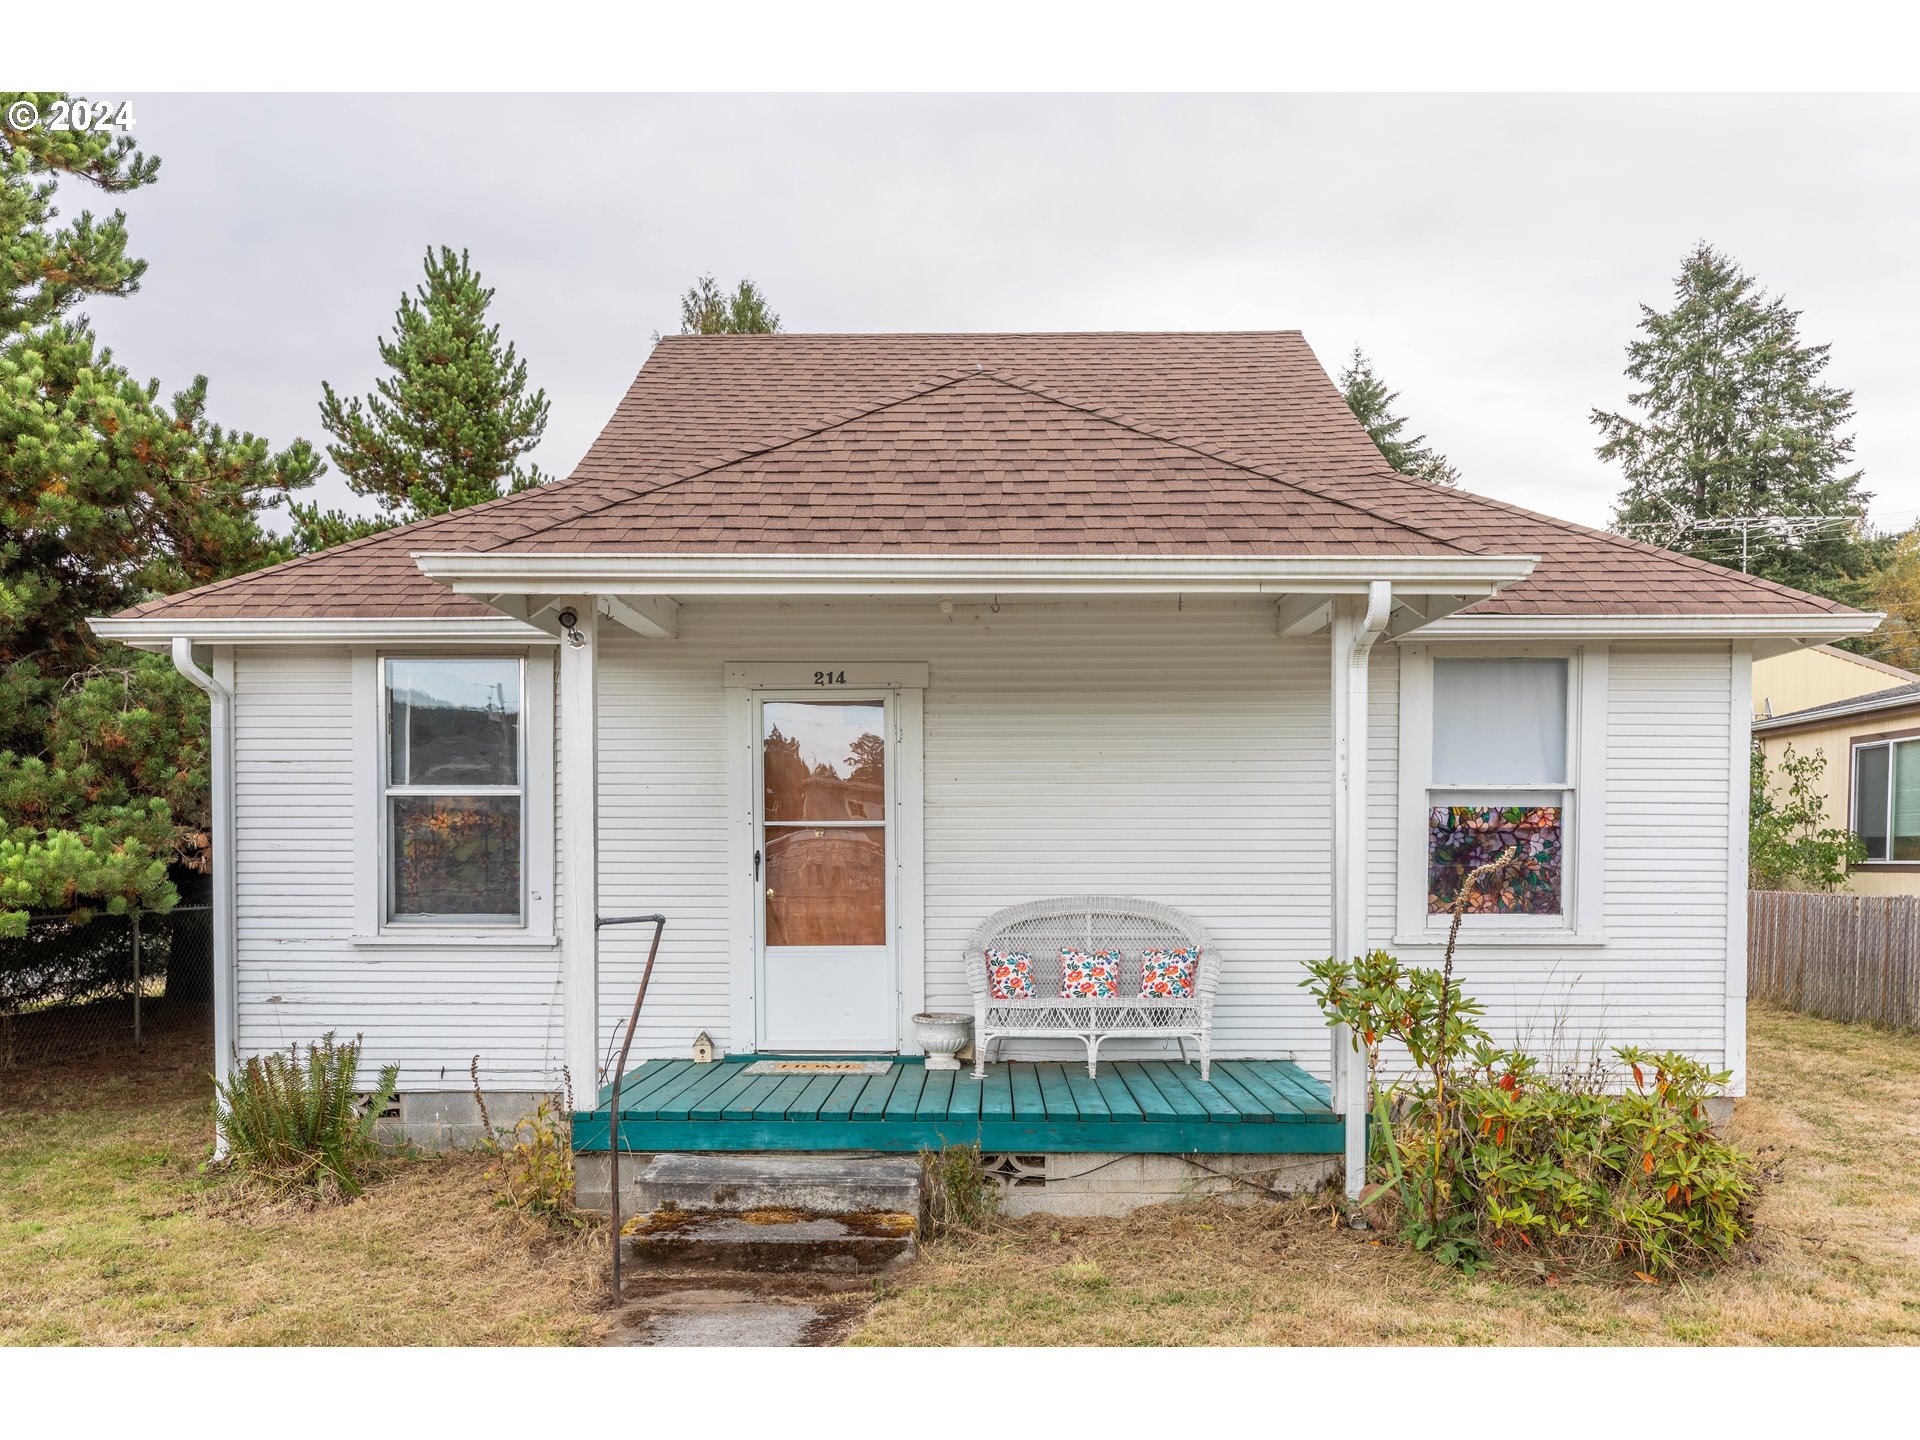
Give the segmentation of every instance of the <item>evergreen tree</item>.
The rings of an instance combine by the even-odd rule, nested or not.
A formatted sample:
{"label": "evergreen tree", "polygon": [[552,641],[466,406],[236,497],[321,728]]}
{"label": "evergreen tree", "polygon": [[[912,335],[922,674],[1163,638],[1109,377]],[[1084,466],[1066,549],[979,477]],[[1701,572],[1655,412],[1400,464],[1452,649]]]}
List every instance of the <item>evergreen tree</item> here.
{"label": "evergreen tree", "polygon": [[[145,265],[127,256],[123,217],[56,228],[52,188],[64,179],[120,191],[151,182],[159,164],[107,135],[5,131],[0,140],[0,254],[6,257],[0,336],[0,929],[19,929],[27,908],[172,904],[171,864],[205,865],[205,702],[163,659],[97,643],[84,621],[149,597],[257,567],[286,553],[259,528],[258,514],[319,473],[321,463],[303,441],[275,454],[264,440],[218,427],[207,418],[204,376],[164,403],[156,382],[138,383],[98,344],[86,319],[66,314],[86,298],[131,294]],[[58,96],[35,95],[43,114]],[[0,115],[18,97],[0,94]]]}
{"label": "evergreen tree", "polygon": [[1400,394],[1389,390],[1377,376],[1368,357],[1357,345],[1338,383],[1348,405],[1392,468],[1403,474],[1450,486],[1459,484],[1459,472],[1441,454],[1426,444],[1426,435],[1400,438],[1409,421],[1391,411]]}
{"label": "evergreen tree", "polygon": [[57,227],[55,202],[61,177],[78,177],[104,194],[124,193],[153,182],[159,167],[158,159],[141,155],[131,137],[102,128],[90,131],[54,130],[43,125],[15,131],[9,118],[15,102],[28,102],[44,117],[63,96],[56,92],[0,92],[0,251],[0,338],[43,326],[89,296],[125,296],[137,290],[146,262],[128,256],[125,217],[119,210],[100,223],[85,209],[68,225]]}
{"label": "evergreen tree", "polygon": [[1862,471],[1850,467],[1854,439],[1844,429],[1854,414],[1852,392],[1821,382],[1830,347],[1800,340],[1799,313],[1763,291],[1733,261],[1702,241],[1683,261],[1670,311],[1641,306],[1640,337],[1627,346],[1631,415],[1595,409],[1590,418],[1605,438],[1596,455],[1620,466],[1626,483],[1615,505],[1615,529],[1684,553],[1736,566],[1801,589],[1843,598],[1858,598],[1859,582],[1876,557],[1862,535],[1869,494],[1861,488]]}
{"label": "evergreen tree", "polygon": [[750,278],[743,278],[731,295],[722,291],[710,273],[700,277],[682,298],[681,334],[690,335],[753,334],[778,333],[781,327],[780,317],[770,309],[766,298]]}
{"label": "evergreen tree", "polygon": [[320,417],[336,441],[327,451],[356,493],[374,500],[381,510],[380,523],[296,505],[296,520],[308,548],[420,518],[442,514],[534,486],[549,478],[523,459],[540,442],[550,407],[542,389],[528,393],[527,366],[485,317],[495,291],[484,286],[465,253],[442,247],[425,258],[426,279],[412,296],[402,295],[391,340],[379,341],[379,357],[391,373],[377,381],[375,394],[343,400],[326,384]]}

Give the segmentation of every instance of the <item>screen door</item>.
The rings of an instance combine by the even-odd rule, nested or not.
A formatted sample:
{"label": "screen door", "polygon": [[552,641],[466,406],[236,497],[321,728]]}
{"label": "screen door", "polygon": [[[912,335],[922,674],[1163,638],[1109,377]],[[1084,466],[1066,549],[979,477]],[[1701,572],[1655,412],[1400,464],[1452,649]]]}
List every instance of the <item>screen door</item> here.
{"label": "screen door", "polygon": [[796,700],[763,696],[756,704],[758,769],[756,835],[761,1050],[889,1053],[897,1048],[898,987],[895,964],[891,754],[886,696]]}

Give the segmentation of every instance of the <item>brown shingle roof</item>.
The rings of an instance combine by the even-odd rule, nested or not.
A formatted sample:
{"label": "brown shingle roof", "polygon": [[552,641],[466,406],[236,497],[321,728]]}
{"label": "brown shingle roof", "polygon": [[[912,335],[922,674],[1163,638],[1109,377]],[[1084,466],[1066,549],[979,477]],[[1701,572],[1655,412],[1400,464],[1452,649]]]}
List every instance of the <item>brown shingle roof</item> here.
{"label": "brown shingle roof", "polygon": [[1465,613],[1766,615],[1846,612],[1839,604],[1473,494],[1403,477],[1389,470],[1298,333],[671,337],[657,345],[616,412],[569,480],[137,607],[126,615],[188,618],[430,616],[493,613],[421,576],[410,557],[423,551],[501,551],[1034,553],[1540,555],[1533,577]]}

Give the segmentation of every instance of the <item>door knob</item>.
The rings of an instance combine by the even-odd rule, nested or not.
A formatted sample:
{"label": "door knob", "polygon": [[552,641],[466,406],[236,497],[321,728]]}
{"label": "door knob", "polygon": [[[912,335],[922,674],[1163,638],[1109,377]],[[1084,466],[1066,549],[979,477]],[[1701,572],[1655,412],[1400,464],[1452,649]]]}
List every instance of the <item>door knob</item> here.
{"label": "door knob", "polygon": [[774,898],[775,894],[774,888],[768,887],[766,894],[768,898]]}

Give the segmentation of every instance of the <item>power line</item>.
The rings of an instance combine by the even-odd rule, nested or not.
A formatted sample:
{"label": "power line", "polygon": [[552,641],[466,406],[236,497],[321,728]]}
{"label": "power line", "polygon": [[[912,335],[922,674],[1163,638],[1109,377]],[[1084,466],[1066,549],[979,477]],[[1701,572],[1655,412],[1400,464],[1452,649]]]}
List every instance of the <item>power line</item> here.
{"label": "power line", "polygon": [[[1856,514],[1833,515],[1749,515],[1716,517],[1712,519],[1680,518],[1672,522],[1630,522],[1617,528],[1631,538],[1652,538],[1634,532],[1649,532],[1663,548],[1680,549],[1683,542],[1699,558],[1708,558],[1702,551],[1731,554],[1736,534],[1741,571],[1750,570],[1751,536],[1759,530],[1791,546],[1833,536],[1862,522],[1863,517]],[[1702,533],[1706,543],[1689,542],[1694,534]],[[1731,532],[1719,537],[1712,532]]]}

